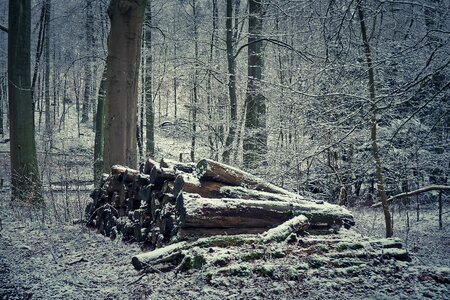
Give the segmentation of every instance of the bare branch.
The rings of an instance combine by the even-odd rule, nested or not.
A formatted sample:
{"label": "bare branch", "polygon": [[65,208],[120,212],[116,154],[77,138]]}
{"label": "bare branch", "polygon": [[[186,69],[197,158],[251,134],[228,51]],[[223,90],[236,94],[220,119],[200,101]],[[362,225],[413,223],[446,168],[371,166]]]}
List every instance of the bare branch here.
{"label": "bare branch", "polygon": [[[426,192],[434,190],[445,191],[450,191],[450,186],[438,185],[431,185],[409,192],[401,193],[391,197],[386,201],[390,202],[395,199],[413,196],[416,195]],[[371,206],[372,207],[380,207],[382,203],[377,203]]]}
{"label": "bare branch", "polygon": [[263,38],[245,44],[240,47],[237,51],[234,56],[234,58],[238,58],[237,57],[242,50],[252,44],[260,42],[265,41],[269,42],[278,46],[281,46],[290,50],[293,51],[306,60],[312,62],[312,60],[303,53],[300,51],[294,48],[290,45],[284,42],[278,40],[267,38]]}

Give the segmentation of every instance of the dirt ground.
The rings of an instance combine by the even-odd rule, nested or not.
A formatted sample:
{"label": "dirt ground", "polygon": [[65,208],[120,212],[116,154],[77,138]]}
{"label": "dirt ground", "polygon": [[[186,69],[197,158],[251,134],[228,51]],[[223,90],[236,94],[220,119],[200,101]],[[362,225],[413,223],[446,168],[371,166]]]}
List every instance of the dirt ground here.
{"label": "dirt ground", "polygon": [[[413,256],[412,262],[397,261],[392,259],[380,260],[368,260],[349,268],[332,268],[326,265],[312,266],[307,264],[294,278],[279,274],[263,274],[250,271],[211,276],[212,269],[203,269],[181,273],[156,271],[150,274],[141,274],[134,269],[130,262],[132,256],[141,251],[136,244],[126,244],[117,240],[111,240],[80,225],[70,225],[58,223],[43,224],[37,220],[33,221],[20,221],[5,209],[1,207],[0,216],[2,220],[2,229],[0,233],[0,299],[332,299],[450,299],[450,273],[448,257],[440,262],[436,260],[433,265],[423,264]],[[270,265],[282,270],[289,266],[305,266],[305,256],[299,256],[293,253],[283,258],[270,260],[262,259],[252,262],[253,266]],[[448,243],[449,237],[445,233],[441,242]],[[237,264],[241,271],[245,266]]]}

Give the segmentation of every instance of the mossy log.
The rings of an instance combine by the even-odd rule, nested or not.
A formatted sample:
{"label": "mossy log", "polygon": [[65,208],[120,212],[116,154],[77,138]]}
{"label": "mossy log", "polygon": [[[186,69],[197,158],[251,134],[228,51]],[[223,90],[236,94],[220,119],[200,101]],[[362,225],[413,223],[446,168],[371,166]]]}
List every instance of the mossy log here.
{"label": "mossy log", "polygon": [[169,245],[163,248],[137,255],[132,257],[132,264],[137,270],[141,270],[147,266],[156,264],[181,260],[184,252],[195,247],[220,247],[237,246],[247,244],[254,244],[275,242],[279,242],[285,240],[292,234],[302,232],[308,227],[308,219],[304,216],[298,216],[291,219],[277,227],[260,234],[251,234],[228,236],[226,235],[203,238],[190,242],[181,242]]}

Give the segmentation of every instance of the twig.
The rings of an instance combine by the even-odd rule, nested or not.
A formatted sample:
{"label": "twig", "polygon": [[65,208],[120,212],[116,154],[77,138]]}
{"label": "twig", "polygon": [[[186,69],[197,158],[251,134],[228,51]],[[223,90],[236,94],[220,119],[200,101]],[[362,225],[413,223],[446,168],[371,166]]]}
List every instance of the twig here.
{"label": "twig", "polygon": [[88,260],[83,257],[79,259],[71,262],[65,263],[70,266],[81,262],[88,262]]}
{"label": "twig", "polygon": [[127,284],[127,286],[133,285],[134,284],[138,282],[139,281],[149,273],[144,273],[135,280]]}
{"label": "twig", "polygon": [[132,285],[136,283],[142,279],[143,278],[150,273],[156,272],[160,274],[164,273],[160,270],[150,265],[148,265],[140,272],[144,273],[136,279],[126,285],[128,286]]}

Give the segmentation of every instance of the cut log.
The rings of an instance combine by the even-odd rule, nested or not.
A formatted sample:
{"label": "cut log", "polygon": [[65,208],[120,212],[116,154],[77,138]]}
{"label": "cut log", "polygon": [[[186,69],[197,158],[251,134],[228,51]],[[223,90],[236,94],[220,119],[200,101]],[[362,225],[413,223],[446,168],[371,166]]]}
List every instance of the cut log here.
{"label": "cut log", "polygon": [[166,158],[162,158],[160,162],[160,167],[163,168],[170,168],[176,170],[178,170],[185,173],[193,173],[196,167],[196,164],[194,163],[185,163],[172,160]]}
{"label": "cut log", "polygon": [[220,182],[208,181],[202,181],[198,180],[195,176],[188,174],[181,174],[176,177],[174,185],[173,194],[176,197],[182,192],[198,194],[203,197],[210,198],[215,198],[220,197],[221,193],[221,188],[226,185]]}
{"label": "cut log", "polygon": [[251,174],[228,165],[207,159],[202,159],[197,164],[197,173],[200,179],[216,181],[224,183],[228,185],[237,186],[242,186],[251,189],[286,195],[292,197],[296,197],[297,195],[284,189],[267,182],[260,178]]}
{"label": "cut log", "polygon": [[150,173],[150,183],[152,184],[161,186],[166,180],[173,181],[174,181],[176,176],[176,172],[174,169],[166,168],[161,168],[157,166],[153,167]]}
{"label": "cut log", "polygon": [[203,198],[198,195],[182,193],[177,198],[176,209],[179,220],[178,226],[182,228],[196,227],[203,228],[259,228],[264,227],[268,228],[276,226],[298,215],[305,215],[310,221],[311,226],[330,226],[336,225],[353,226],[353,217],[347,209],[326,203],[321,204],[305,201],[302,203],[285,202],[281,201],[270,201],[239,199],[232,199],[224,198],[220,199],[210,198]]}
{"label": "cut log", "polygon": [[153,167],[157,166],[158,164],[157,162],[149,158],[149,160],[148,158],[144,164],[144,168],[143,170],[144,174],[150,175],[150,173]]}
{"label": "cut log", "polygon": [[147,175],[141,173],[137,170],[136,170],[119,165],[113,165],[111,169],[111,174],[119,176],[119,180],[128,182],[132,182],[136,180],[140,180],[144,183],[149,181],[150,177]]}
{"label": "cut log", "polygon": [[162,202],[162,205],[165,206],[168,204],[175,205],[176,201],[176,199],[173,194],[169,193],[165,193],[167,194],[164,194]]}
{"label": "cut log", "polygon": [[163,184],[161,188],[161,193],[165,194],[168,193],[173,193],[174,185],[174,181],[170,180],[166,180]]}
{"label": "cut log", "polygon": [[312,202],[319,204],[323,204],[323,201],[317,200],[317,201],[306,199],[299,195],[295,195],[295,197],[291,197],[287,195],[280,195],[280,194],[261,191],[254,190],[238,186],[222,186],[220,189],[220,193],[221,197],[228,198],[249,199],[253,199],[275,201],[294,202],[301,203],[305,203],[305,201]]}

